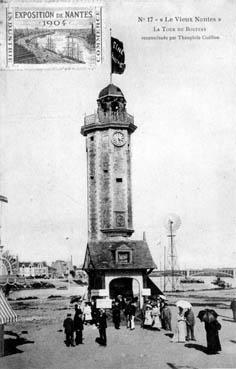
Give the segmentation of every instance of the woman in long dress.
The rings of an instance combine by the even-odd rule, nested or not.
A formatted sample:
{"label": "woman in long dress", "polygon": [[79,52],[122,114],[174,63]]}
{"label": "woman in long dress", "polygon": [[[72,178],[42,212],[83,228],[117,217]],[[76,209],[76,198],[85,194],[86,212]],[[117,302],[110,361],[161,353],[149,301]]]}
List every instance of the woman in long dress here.
{"label": "woman in long dress", "polygon": [[217,332],[221,329],[221,325],[216,319],[213,321],[209,322],[205,322],[205,326],[207,342],[207,350],[208,354],[215,354],[221,351],[221,346],[219,338],[219,333]]}
{"label": "woman in long dress", "polygon": [[173,337],[172,342],[185,342],[186,338],[187,330],[186,324],[186,320],[184,314],[184,310],[182,307],[178,307],[177,324],[177,326]]}
{"label": "woman in long dress", "polygon": [[153,322],[152,313],[152,306],[148,304],[147,303],[145,312],[144,317],[144,322],[143,324],[144,328],[147,327],[151,327]]}
{"label": "woman in long dress", "polygon": [[216,311],[212,309],[204,309],[206,310],[201,310],[198,314],[198,319],[199,317],[200,321],[205,323],[206,336],[207,342],[207,353],[210,354],[215,354],[221,351],[221,346],[219,336],[219,330],[221,329],[221,325],[218,321],[217,319],[218,315]]}
{"label": "woman in long dress", "polygon": [[161,327],[160,312],[160,307],[156,304],[155,303],[152,309],[152,314],[151,312],[153,320],[152,324],[152,328],[159,329],[159,331]]}

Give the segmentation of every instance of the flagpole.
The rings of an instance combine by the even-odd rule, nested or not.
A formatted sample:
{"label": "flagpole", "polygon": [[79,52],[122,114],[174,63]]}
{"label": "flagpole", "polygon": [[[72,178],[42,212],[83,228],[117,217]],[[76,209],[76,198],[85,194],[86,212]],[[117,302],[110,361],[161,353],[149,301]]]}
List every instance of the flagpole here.
{"label": "flagpole", "polygon": [[110,27],[110,84],[112,84],[112,50],[111,43],[111,39],[112,35],[111,37],[112,30]]}

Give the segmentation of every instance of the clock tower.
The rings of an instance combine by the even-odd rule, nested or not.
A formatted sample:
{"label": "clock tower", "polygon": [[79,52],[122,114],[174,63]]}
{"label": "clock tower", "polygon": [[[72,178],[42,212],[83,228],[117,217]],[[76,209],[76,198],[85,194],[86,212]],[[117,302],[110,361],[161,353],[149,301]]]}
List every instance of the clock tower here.
{"label": "clock tower", "polygon": [[[119,87],[110,84],[99,92],[97,103],[97,113],[85,117],[81,132],[86,138],[87,165],[88,231],[88,242],[84,265],[89,277],[89,290],[92,295],[113,298],[121,291],[127,295],[134,295],[131,281],[133,277],[138,281],[139,287],[138,298],[142,299],[142,292],[144,288],[147,269],[152,270],[155,266],[148,247],[145,241],[134,241],[129,238],[133,234],[132,207],[131,174],[131,135],[136,129],[133,116],[127,113],[125,97]],[[141,260],[145,253],[146,260]]]}

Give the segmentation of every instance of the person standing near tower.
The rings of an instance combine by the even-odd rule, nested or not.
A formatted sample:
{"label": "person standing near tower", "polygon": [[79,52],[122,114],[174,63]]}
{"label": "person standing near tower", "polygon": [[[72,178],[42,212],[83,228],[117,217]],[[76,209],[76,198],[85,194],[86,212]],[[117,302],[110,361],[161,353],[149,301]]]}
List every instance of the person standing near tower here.
{"label": "person standing near tower", "polygon": [[130,329],[133,330],[135,329],[135,320],[136,306],[135,301],[132,301],[130,307]]}
{"label": "person standing near tower", "polygon": [[119,303],[120,302],[116,301],[113,307],[112,312],[113,322],[116,329],[120,329],[120,320],[121,322],[120,314],[120,310]]}
{"label": "person standing near tower", "polygon": [[85,324],[90,323],[91,325],[92,319],[92,313],[91,308],[88,302],[86,300],[85,305],[83,309],[83,316],[84,322]]}
{"label": "person standing near tower", "polygon": [[66,318],[63,323],[64,331],[66,336],[66,340],[65,342],[68,347],[70,346],[74,346],[74,326],[72,318],[70,313],[68,313]]}
{"label": "person standing near tower", "polygon": [[99,330],[99,335],[100,335],[99,340],[96,341],[101,345],[106,346],[107,344],[106,327],[107,329],[107,316],[104,310],[105,309],[100,309],[97,321],[97,325]]}
{"label": "person standing near tower", "polygon": [[179,306],[178,309],[177,320],[177,324],[176,329],[174,335],[172,339],[172,342],[182,342],[184,343],[186,339],[186,334],[187,330],[186,325],[186,319],[184,315],[184,310],[183,308]]}
{"label": "person standing near tower", "polygon": [[214,320],[205,322],[205,326],[207,342],[207,348],[208,354],[216,354],[220,351],[222,350],[220,341],[219,336],[219,330],[221,329],[221,325],[218,321],[216,317]]}
{"label": "person standing near tower", "polygon": [[168,331],[171,331],[172,329],[171,324],[171,320],[172,316],[171,311],[167,303],[168,302],[165,302],[161,313],[161,318],[163,326],[162,328],[163,328]]}
{"label": "person standing near tower", "polygon": [[196,341],[194,334],[194,330],[195,320],[194,314],[192,308],[190,308],[186,310],[185,314],[187,329],[187,335],[186,340],[189,341],[189,340]]}
{"label": "person standing near tower", "polygon": [[84,327],[83,326],[82,312],[81,309],[78,308],[78,305],[75,305],[74,325],[74,329],[76,337],[75,338],[75,344],[78,345],[83,343],[83,335],[82,337]]}

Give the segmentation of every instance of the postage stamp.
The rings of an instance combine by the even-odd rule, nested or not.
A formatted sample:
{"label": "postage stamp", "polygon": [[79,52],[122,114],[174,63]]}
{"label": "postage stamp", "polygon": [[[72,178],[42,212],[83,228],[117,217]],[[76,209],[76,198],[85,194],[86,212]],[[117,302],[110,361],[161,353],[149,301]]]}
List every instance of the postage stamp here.
{"label": "postage stamp", "polygon": [[96,3],[92,3],[85,6],[78,2],[73,7],[73,3],[64,5],[58,3],[40,3],[40,6],[27,6],[27,2],[24,6],[15,6],[9,5],[2,9],[2,23],[5,34],[2,30],[2,50],[1,67],[9,69],[32,69],[56,67],[66,69],[89,68],[93,68],[102,62],[102,14],[103,8]]}

